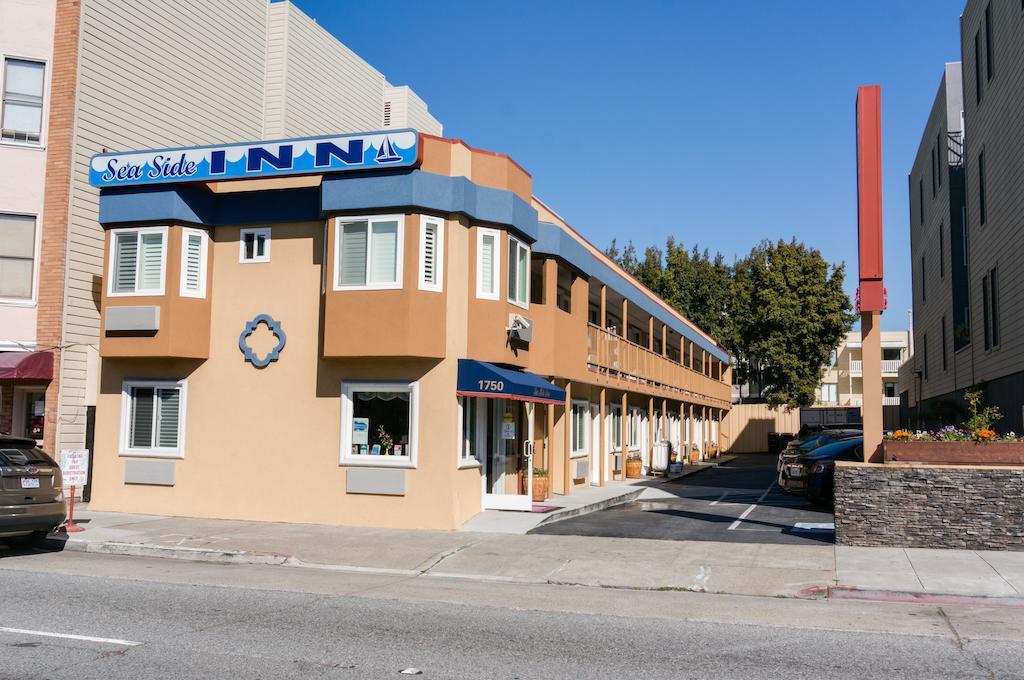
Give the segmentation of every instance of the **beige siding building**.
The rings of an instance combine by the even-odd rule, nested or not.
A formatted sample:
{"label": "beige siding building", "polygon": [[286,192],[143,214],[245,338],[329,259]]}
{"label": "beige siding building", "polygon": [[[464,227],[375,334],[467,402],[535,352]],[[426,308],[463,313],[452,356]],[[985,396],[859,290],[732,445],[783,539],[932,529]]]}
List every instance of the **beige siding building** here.
{"label": "beige siding building", "polygon": [[[863,374],[861,348],[861,333],[856,331],[848,333],[846,338],[834,353],[831,365],[827,367],[817,392],[816,406],[863,406]],[[909,334],[905,331],[882,331],[882,356],[883,406],[899,406],[898,380],[899,369],[909,356]]]}
{"label": "beige siding building", "polygon": [[[58,26],[58,35],[72,52],[77,84],[68,95],[74,97],[73,125],[68,155],[71,160],[62,309],[54,344],[63,348],[56,358],[57,376],[46,395],[47,424],[46,445],[52,451],[86,447],[89,408],[96,404],[101,280],[103,269],[103,233],[98,221],[98,191],[88,184],[88,159],[96,153],[134,148],[141,149],[381,129],[385,126],[385,94],[393,89],[381,74],[289,2],[258,0],[224,0],[217,2],[141,0],[129,4],[115,0],[82,0],[80,13],[67,12],[69,25]],[[425,133],[440,134],[443,128],[423,107],[416,109],[415,124]],[[398,128],[413,124],[412,117],[392,114],[391,125]]]}

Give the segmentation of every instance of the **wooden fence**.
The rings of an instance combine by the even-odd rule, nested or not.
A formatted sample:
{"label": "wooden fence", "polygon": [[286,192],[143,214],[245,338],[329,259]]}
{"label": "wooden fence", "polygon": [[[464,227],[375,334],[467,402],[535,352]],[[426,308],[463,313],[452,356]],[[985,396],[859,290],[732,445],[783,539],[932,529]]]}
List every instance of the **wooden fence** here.
{"label": "wooden fence", "polygon": [[734,404],[728,416],[728,430],[731,434],[731,441],[728,451],[734,453],[766,452],[768,448],[768,432],[795,433],[800,429],[800,409],[772,408],[763,404]]}

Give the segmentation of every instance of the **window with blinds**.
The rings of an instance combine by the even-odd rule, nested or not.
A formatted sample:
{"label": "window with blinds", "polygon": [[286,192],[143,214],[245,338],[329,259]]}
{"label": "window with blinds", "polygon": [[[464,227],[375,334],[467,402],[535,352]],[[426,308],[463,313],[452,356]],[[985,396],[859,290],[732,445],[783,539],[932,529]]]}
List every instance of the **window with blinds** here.
{"label": "window with blinds", "polygon": [[157,227],[142,229],[116,230],[112,232],[110,284],[109,294],[114,295],[150,294],[162,295],[164,291],[164,269],[166,253],[167,227]]}
{"label": "window with blinds", "polygon": [[530,250],[528,246],[514,237],[510,236],[509,241],[508,264],[509,269],[508,280],[508,298],[509,302],[525,308],[529,305]]}
{"label": "window with blinds", "polygon": [[425,216],[421,218],[420,241],[420,263],[419,270],[420,274],[419,287],[424,290],[439,291],[443,290],[443,241],[444,237],[443,222]]}
{"label": "window with blinds", "polygon": [[34,279],[36,244],[36,221],[34,216],[0,214],[0,299],[31,300],[34,296]]}
{"label": "window with blinds", "polygon": [[498,283],[500,272],[499,231],[485,228],[477,228],[477,297],[487,299],[498,299]]}
{"label": "window with blinds", "polygon": [[137,454],[177,456],[181,454],[181,435],[183,422],[184,384],[158,381],[126,383],[124,388],[125,408],[125,431],[122,438],[124,452]]}
{"label": "window with blinds", "polygon": [[387,216],[367,218],[339,218],[337,222],[336,239],[336,266],[335,289],[365,289],[400,288],[402,284],[402,243],[401,216]]}
{"label": "window with blinds", "polygon": [[180,287],[180,295],[189,297],[206,298],[206,276],[207,268],[208,236],[206,232],[198,229],[184,229],[182,241]]}
{"label": "window with blinds", "polygon": [[0,134],[3,140],[38,144],[41,140],[45,65],[40,62],[9,58],[4,61],[4,74],[2,106],[0,110]]}

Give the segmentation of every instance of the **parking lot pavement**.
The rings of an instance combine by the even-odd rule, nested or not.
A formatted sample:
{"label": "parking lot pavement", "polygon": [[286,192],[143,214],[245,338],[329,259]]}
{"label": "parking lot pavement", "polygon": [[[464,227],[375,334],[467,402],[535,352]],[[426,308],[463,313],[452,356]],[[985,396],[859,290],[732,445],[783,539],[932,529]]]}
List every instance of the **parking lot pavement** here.
{"label": "parking lot pavement", "polygon": [[812,544],[832,543],[834,539],[833,515],[829,510],[814,506],[803,497],[786,494],[776,484],[776,458],[767,455],[746,454],[726,465],[709,469],[647,491],[638,501],[539,527],[530,533],[545,534],[757,543]]}

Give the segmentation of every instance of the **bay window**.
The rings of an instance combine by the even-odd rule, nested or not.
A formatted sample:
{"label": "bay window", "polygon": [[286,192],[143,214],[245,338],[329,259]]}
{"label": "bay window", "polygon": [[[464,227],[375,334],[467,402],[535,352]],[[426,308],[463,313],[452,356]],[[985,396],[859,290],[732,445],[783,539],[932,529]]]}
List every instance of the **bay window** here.
{"label": "bay window", "polygon": [[168,228],[163,226],[131,229],[117,229],[111,231],[111,239],[108,294],[112,296],[125,295],[163,295],[166,264],[166,249]]}
{"label": "bay window", "polygon": [[477,255],[476,259],[477,281],[476,289],[478,298],[495,300],[499,299],[500,259],[500,234],[497,230],[485,228],[477,228]]}
{"label": "bay window", "polygon": [[444,223],[441,219],[421,216],[420,237],[419,283],[420,289],[439,292],[443,291],[444,253]]}
{"label": "bay window", "polygon": [[508,268],[508,301],[523,308],[528,308],[529,298],[530,256],[530,248],[518,239],[509,235]]}
{"label": "bay window", "polygon": [[208,235],[204,230],[188,228],[183,229],[180,272],[180,295],[188,297],[205,298],[206,294],[207,263],[208,253]]}
{"label": "bay window", "polygon": [[348,218],[338,218],[336,222],[335,243],[335,290],[356,289],[393,289],[402,287],[403,215]]}
{"label": "bay window", "polygon": [[353,382],[342,385],[342,426],[341,463],[352,465],[415,467],[417,450],[418,383],[377,382]]}
{"label": "bay window", "polygon": [[183,441],[184,437],[186,381],[124,381],[122,392],[121,455],[183,458]]}

